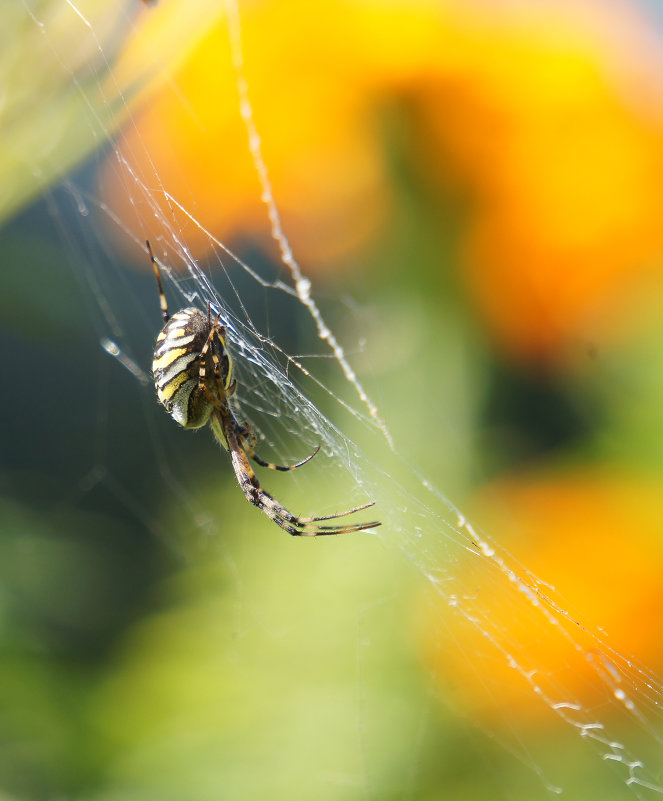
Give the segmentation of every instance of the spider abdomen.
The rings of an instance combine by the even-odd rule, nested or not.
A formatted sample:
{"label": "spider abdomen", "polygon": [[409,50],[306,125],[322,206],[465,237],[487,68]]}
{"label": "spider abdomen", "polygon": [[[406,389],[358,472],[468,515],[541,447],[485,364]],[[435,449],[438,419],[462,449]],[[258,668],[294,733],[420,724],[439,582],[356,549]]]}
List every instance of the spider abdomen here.
{"label": "spider abdomen", "polygon": [[[218,328],[213,328],[207,315],[194,307],[181,310],[170,318],[158,336],[152,366],[158,398],[175,421],[185,428],[200,428],[208,422],[215,402],[225,406],[225,397],[220,397],[229,386],[231,378],[231,366],[224,340]],[[215,358],[219,363],[221,381],[216,383],[213,379]],[[204,360],[204,370],[206,391],[201,382],[201,368]],[[210,344],[203,359],[202,352],[210,338]]]}

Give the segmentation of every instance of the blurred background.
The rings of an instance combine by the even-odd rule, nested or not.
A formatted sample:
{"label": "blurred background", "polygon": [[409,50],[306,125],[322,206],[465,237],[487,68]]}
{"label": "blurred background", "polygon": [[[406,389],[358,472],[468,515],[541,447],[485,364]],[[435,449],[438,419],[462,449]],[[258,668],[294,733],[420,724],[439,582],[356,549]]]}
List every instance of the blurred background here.
{"label": "blurred background", "polygon": [[[323,353],[304,309],[222,259],[207,231],[268,280],[288,280],[274,243],[239,104],[227,17],[215,2],[132,2],[33,0],[0,10],[2,276],[0,331],[5,370],[0,459],[0,793],[1,799],[355,799],[547,799],[558,786],[571,799],[647,797],[578,737],[504,659],[486,655],[485,637],[438,598],[408,555],[408,538],[395,548],[388,518],[377,534],[303,542],[286,536],[244,502],[227,460],[207,435],[181,432],[156,405],[148,371],[160,318],[153,276],[141,242],[180,239],[218,287],[227,269],[244,314],[291,354]],[[255,0],[239,4],[245,73],[263,154],[286,233],[327,318],[387,425],[404,462],[381,480],[407,483],[411,465],[562,598],[578,628],[576,662],[560,647],[556,627],[529,618],[506,593],[491,592],[482,613],[504,621],[500,635],[507,651],[558,683],[561,697],[655,755],[649,763],[661,782],[658,712],[645,734],[606,690],[645,691],[643,677],[624,678],[584,634],[599,629],[613,648],[660,675],[663,655],[657,623],[663,613],[663,224],[663,18],[654,2]],[[318,511],[318,499],[348,507],[353,480],[321,465],[305,474],[263,477],[268,488],[295,510]],[[495,586],[490,563],[467,566],[467,552],[429,539],[424,545],[466,595]],[[333,393],[357,405],[333,359],[305,362]],[[351,417],[339,425],[376,462],[381,451]],[[121,343],[133,373],[101,350],[104,336]],[[640,700],[650,715],[661,697],[653,680]],[[334,423],[339,408],[321,393],[316,399]],[[285,458],[302,457],[303,443],[293,442]]]}

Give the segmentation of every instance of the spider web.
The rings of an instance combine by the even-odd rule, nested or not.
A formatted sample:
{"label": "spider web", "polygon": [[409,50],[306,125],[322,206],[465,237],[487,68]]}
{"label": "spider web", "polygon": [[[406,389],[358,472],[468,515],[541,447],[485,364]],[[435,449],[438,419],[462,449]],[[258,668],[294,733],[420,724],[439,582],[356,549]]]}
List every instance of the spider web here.
{"label": "spider web", "polygon": [[[663,793],[659,678],[618,651],[620,646],[569,609],[550,587],[476,526],[406,459],[407,443],[395,434],[353,366],[359,346],[343,347],[316,300],[316,293],[290,248],[271,186],[244,72],[240,15],[235,2],[224,4],[238,101],[264,202],[266,219],[284,269],[276,272],[259,258],[242,258],[207,231],[213,255],[200,264],[188,252],[186,231],[202,228],[194,210],[161,183],[158,164],[148,177],[138,174],[113,138],[117,125],[134,120],[133,105],[153,65],[127,83],[114,63],[119,47],[116,33],[137,24],[129,3],[110,25],[98,6],[73,3],[19,4],[13,11],[17,35],[41,38],[83,112],[90,151],[100,133],[106,143],[97,163],[110,155],[135,206],[149,209],[163,234],[155,238],[146,227],[138,235],[98,191],[87,167],[45,194],[45,206],[81,288],[100,358],[95,437],[70,503],[81,509],[100,493],[114,498],[138,524],[186,559],[191,559],[192,540],[213,563],[203,596],[147,629],[145,652],[163,656],[163,627],[179,629],[174,649],[191,649],[201,663],[214,662],[220,687],[248,700],[258,684],[266,694],[284,690],[253,672],[262,658],[273,667],[296,659],[296,688],[272,721],[229,703],[227,719],[201,722],[195,697],[179,711],[191,736],[178,739],[169,719],[140,725],[133,740],[123,723],[141,680],[150,684],[161,675],[153,666],[110,673],[100,703],[119,754],[102,785],[80,794],[87,798],[156,797],[260,797],[260,781],[252,775],[259,763],[272,776],[274,797],[419,798],[436,762],[432,748],[469,749],[498,797],[586,797],[585,774],[596,776],[596,798],[659,798]],[[243,502],[236,486],[220,493],[216,473],[228,469],[209,443],[204,485],[194,466],[205,443],[201,435],[190,445],[155,405],[148,364],[159,320],[157,296],[146,268],[144,277],[122,271],[110,241],[115,231],[135,243],[134,261],[146,260],[144,240],[149,237],[162,265],[171,310],[191,304],[220,314],[232,347],[242,414],[259,434],[262,456],[287,463],[322,445],[317,459],[275,486],[276,478],[260,476],[279,499],[287,492],[312,514],[374,500],[382,527],[358,540],[329,539],[323,549],[293,552],[292,541],[267,531],[256,569],[240,537],[225,541],[229,515]],[[454,694],[423,666],[420,686],[382,675],[385,669],[414,676],[409,638],[412,598],[420,592],[442,648],[454,649],[495,697],[506,665],[523,695],[535,696],[562,746],[553,752],[507,705],[493,725],[458,716]],[[116,436],[114,404],[134,402],[143,426],[124,447],[140,436],[152,451],[155,471],[149,483],[168,495],[168,512],[148,497],[148,489],[125,483],[123,463],[110,454],[109,443]],[[86,82],[62,53],[56,27],[68,14],[78,20],[77,34],[97,60],[96,71]],[[292,355],[271,333],[270,309],[309,328],[311,351]],[[312,633],[321,627],[349,661],[350,691],[342,692],[320,664],[329,654]],[[339,700],[335,710],[306,695],[306,674],[321,671]],[[197,603],[230,618],[229,628],[207,622],[189,640],[185,630]],[[333,731],[348,735],[349,743],[301,742],[316,715]],[[249,724],[254,715],[261,735],[245,734],[257,763],[225,739]],[[268,522],[248,507],[234,525],[247,539]],[[192,43],[215,12],[202,3],[198,17],[181,39]],[[338,592],[351,596],[349,619],[329,617]],[[272,736],[298,758],[288,764],[292,777],[277,774],[283,751],[270,746]],[[539,635],[556,641],[555,663],[536,648]],[[319,488],[321,479],[331,487],[319,501],[304,500],[311,481]],[[510,779],[501,779],[494,752],[508,752]],[[295,601],[278,600],[295,575],[300,583]],[[312,621],[299,623],[301,607],[325,609]],[[584,693],[573,680],[580,666],[589,667]],[[398,659],[384,657],[388,642],[399,641]],[[40,167],[39,188],[50,180],[34,155],[29,169]],[[195,757],[200,748],[214,751],[203,764]],[[163,212],[164,206],[177,212],[177,224]],[[222,601],[214,595],[217,582],[225,587]]]}

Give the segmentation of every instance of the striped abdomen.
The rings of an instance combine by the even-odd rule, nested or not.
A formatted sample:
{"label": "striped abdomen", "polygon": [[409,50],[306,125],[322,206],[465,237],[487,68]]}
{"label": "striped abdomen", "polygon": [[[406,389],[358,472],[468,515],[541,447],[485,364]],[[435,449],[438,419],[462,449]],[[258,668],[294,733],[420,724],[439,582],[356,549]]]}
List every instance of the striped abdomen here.
{"label": "striped abdomen", "polygon": [[[184,427],[197,428],[207,424],[213,407],[210,396],[222,406],[226,406],[226,392],[232,380],[232,368],[230,358],[226,350],[222,328],[211,326],[208,315],[195,308],[188,308],[180,311],[170,318],[157,338],[152,368],[158,397],[174,420]],[[201,387],[201,367],[204,362],[204,381],[208,394]],[[218,363],[219,381],[215,377],[215,363]],[[209,344],[204,359],[202,353],[209,339]]]}

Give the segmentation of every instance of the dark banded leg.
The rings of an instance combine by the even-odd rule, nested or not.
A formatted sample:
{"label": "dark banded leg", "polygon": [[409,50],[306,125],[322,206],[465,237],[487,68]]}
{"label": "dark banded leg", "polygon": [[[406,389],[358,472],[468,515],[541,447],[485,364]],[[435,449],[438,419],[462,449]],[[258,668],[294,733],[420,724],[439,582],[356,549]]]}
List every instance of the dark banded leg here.
{"label": "dark banded leg", "polygon": [[159,298],[164,324],[167,323],[170,318],[167,306],[167,302],[164,291],[159,267],[156,259],[153,254],[150,242],[146,239],[146,244],[148,252],[154,271],[157,283]]}
{"label": "dark banded leg", "polygon": [[258,456],[255,452],[249,453],[249,456],[259,465],[273,470],[287,472],[300,467],[312,460],[322,447],[318,444],[311,454],[298,462],[291,465],[284,466],[265,461]]}
{"label": "dark banded leg", "polygon": [[249,425],[245,423],[238,432],[239,437],[248,456],[261,466],[278,471],[287,472],[298,468],[304,465],[314,458],[320,450],[321,446],[317,445],[311,454],[294,464],[290,465],[278,465],[264,460],[256,453],[255,448],[256,438]]}
{"label": "dark banded leg", "polygon": [[316,524],[323,521],[344,517],[374,505],[373,502],[343,512],[325,516],[299,517],[290,512],[277,501],[272,495],[262,488],[241,445],[237,432],[228,428],[233,426],[233,421],[229,418],[219,421],[226,434],[232,464],[239,484],[247,499],[262,511],[279,526],[293,536],[312,536],[331,535],[354,532],[380,526],[379,522],[321,526]]}

